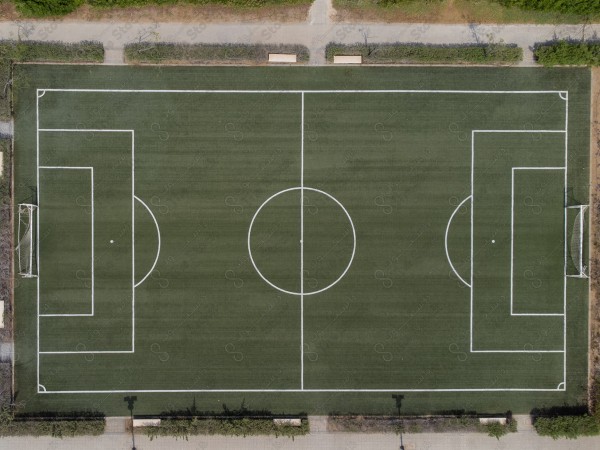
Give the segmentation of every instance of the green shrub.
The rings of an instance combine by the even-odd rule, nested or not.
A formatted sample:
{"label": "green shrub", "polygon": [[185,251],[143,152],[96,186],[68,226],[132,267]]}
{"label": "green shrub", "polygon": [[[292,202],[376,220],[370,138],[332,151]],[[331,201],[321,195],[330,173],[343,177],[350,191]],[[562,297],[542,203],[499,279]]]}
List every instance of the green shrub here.
{"label": "green shrub", "polygon": [[11,68],[12,63],[17,62],[102,62],[104,58],[104,49],[102,44],[98,42],[86,41],[75,43],[45,42],[34,41],[0,41],[0,118],[9,118],[11,114],[10,107],[10,100]]}
{"label": "green shrub", "polygon": [[484,425],[485,430],[490,437],[494,437],[498,439],[503,436],[509,433],[509,429],[507,425],[504,425],[498,422],[495,422]]}
{"label": "green shrub", "polygon": [[84,3],[85,0],[15,0],[15,3],[19,12],[24,15],[34,17],[55,16],[64,15],[72,12]]}
{"label": "green shrub", "polygon": [[231,418],[205,418],[193,416],[185,418],[162,419],[160,426],[154,427],[144,427],[143,430],[151,440],[158,437],[166,437],[166,436],[185,439],[192,435],[205,435],[248,436],[263,435],[286,436],[292,438],[307,434],[309,431],[308,419],[302,419],[302,425],[299,427],[285,426],[278,426],[274,424],[273,419]]}
{"label": "green shrub", "polygon": [[[86,0],[15,0],[18,9],[23,15],[35,17],[65,15],[73,11],[86,2]],[[289,5],[302,4],[310,4],[311,0],[181,0],[182,2],[199,5],[210,4],[218,4],[241,7],[252,8],[273,5],[278,5],[285,4]],[[173,4],[179,3],[180,0],[87,0],[87,3],[94,7],[105,8],[140,6],[152,5]]]}
{"label": "green shrub", "polygon": [[104,433],[105,425],[105,419],[93,416],[89,417],[82,417],[78,419],[68,419],[59,417],[51,419],[44,418],[22,417],[15,416],[11,407],[3,407],[0,411],[0,436],[49,436],[61,438],[65,437],[86,436],[97,436]]}
{"label": "green shrub", "polygon": [[600,42],[575,42],[565,40],[536,45],[534,49],[534,55],[538,63],[545,66],[568,65],[575,65],[596,66],[600,65]]}
{"label": "green shrub", "polygon": [[125,46],[125,57],[128,62],[135,63],[149,63],[153,64],[170,63],[198,64],[215,63],[267,63],[269,53],[297,53],[299,62],[308,62],[309,54],[307,47],[300,45],[239,44],[185,44],[163,43],[134,43]]}
{"label": "green shrub", "polygon": [[498,44],[433,45],[405,43],[377,44],[349,44],[329,43],[326,48],[327,61],[332,62],[335,55],[361,55],[365,64],[392,64],[415,63],[440,64],[513,64],[519,62],[522,58],[522,49],[516,45]]}
{"label": "green shrub", "polygon": [[554,440],[562,437],[571,439],[575,439],[580,436],[591,436],[600,434],[600,425],[594,416],[586,415],[572,416],[540,417],[535,420],[534,426],[538,434],[542,436],[551,436]]}
{"label": "green shrub", "polygon": [[[290,5],[299,4],[307,4],[312,2],[309,0],[182,0],[182,2],[198,5],[211,4],[219,4],[231,6],[252,8],[273,5],[279,5],[286,4]],[[174,4],[179,3],[179,0],[86,0],[91,6],[103,8],[118,7],[138,6],[162,4]]]}
{"label": "green shrub", "polygon": [[600,0],[497,0],[501,5],[517,7],[524,9],[544,11],[555,11],[564,13],[587,14],[595,14],[600,12]]}

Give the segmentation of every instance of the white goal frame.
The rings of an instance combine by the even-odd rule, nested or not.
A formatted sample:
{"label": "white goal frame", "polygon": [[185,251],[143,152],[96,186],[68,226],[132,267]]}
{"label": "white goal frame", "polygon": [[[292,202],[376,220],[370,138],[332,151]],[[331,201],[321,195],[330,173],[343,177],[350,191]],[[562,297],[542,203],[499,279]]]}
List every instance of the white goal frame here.
{"label": "white goal frame", "polygon": [[583,250],[585,243],[584,237],[585,223],[585,214],[590,205],[583,205],[579,205],[567,206],[566,209],[570,209],[579,210],[577,217],[581,216],[580,224],[578,232],[581,243],[579,249],[579,267],[575,267],[579,272],[579,274],[566,274],[567,277],[572,278],[589,278],[587,271],[589,265],[589,261],[584,261],[583,254]]}
{"label": "white goal frame", "polygon": [[[37,278],[37,242],[34,238],[34,231],[37,221],[37,212],[38,206],[30,203],[22,203],[18,205],[18,215],[17,238],[18,243],[15,249],[17,260],[18,272],[21,277],[26,278]],[[20,239],[28,239],[29,249],[25,255],[22,255],[21,247],[25,242]],[[21,234],[22,226],[25,227],[25,231]],[[29,270],[23,270],[23,267],[27,267]],[[25,260],[21,259],[25,256]]]}

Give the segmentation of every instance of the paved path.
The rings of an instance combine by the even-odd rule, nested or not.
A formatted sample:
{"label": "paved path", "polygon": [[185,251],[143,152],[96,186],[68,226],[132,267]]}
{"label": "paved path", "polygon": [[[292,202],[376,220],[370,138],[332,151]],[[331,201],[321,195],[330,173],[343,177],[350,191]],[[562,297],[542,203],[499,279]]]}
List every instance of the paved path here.
{"label": "paved path", "polygon": [[[190,437],[188,441],[169,438],[162,438],[151,441],[146,437],[137,435],[135,440],[137,450],[192,449],[228,450],[233,449],[266,450],[290,449],[295,450],[399,450],[402,437],[391,434],[332,433],[318,432],[292,440],[284,437],[253,437],[241,438],[214,436]],[[518,432],[504,437],[498,440],[479,433],[448,433],[403,435],[402,442],[405,450],[512,450],[516,449],[539,450],[587,450],[600,448],[600,438],[582,438],[575,440],[553,440],[549,438],[540,438],[533,432]],[[128,450],[132,448],[132,439],[129,433],[117,433],[94,437],[56,439],[47,437],[33,438],[0,438],[0,448],[17,450],[59,449],[64,450],[106,450]]]}
{"label": "paved path", "polygon": [[41,21],[0,22],[0,39],[53,40],[71,42],[86,40],[102,41],[106,49],[106,64],[123,64],[122,49],[126,43],[148,40],[188,43],[286,43],[305,44],[311,51],[310,65],[325,64],[324,49],[327,43],[334,41],[345,43],[368,42],[389,42],[452,43],[496,42],[515,43],[524,48],[524,60],[522,65],[533,65],[533,57],[530,49],[534,44],[558,37],[579,39],[583,36],[589,38],[596,33],[600,34],[600,25],[533,25],[419,24],[337,23],[330,20],[332,11],[331,0],[316,0],[310,10],[307,22],[296,23],[211,23],[207,24],[187,23],[131,23],[109,22],[63,22]]}

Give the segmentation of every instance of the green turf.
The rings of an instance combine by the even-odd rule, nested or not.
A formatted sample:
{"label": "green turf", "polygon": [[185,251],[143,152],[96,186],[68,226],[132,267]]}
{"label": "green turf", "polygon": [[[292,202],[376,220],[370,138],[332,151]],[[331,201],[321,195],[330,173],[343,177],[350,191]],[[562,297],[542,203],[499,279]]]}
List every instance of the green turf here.
{"label": "green turf", "polygon": [[[395,395],[403,395],[403,412],[433,412],[456,409],[497,412],[584,401],[587,367],[587,280],[567,279],[566,390],[555,391],[564,380],[563,332],[563,316],[510,316],[511,274],[514,313],[563,313],[565,246],[564,171],[516,170],[512,195],[512,167],[565,167],[565,133],[485,133],[472,130],[563,130],[568,120],[568,204],[587,203],[589,135],[589,71],[584,69],[346,68],[146,68],[19,66],[24,84],[16,93],[15,202],[40,202],[40,313],[86,313],[91,294],[90,189],[88,170],[41,169],[36,200],[36,88],[207,90],[521,90],[568,91],[568,102],[557,94],[423,92],[381,93],[294,93],[84,92],[46,91],[39,99],[39,129],[74,129],[135,130],[133,156],[131,132],[39,132],[40,166],[94,166],[94,317],[39,317],[39,351],[81,353],[39,355],[39,380],[47,391],[87,391],[83,393],[37,393],[37,280],[23,280],[16,288],[17,393],[28,411],[96,409],[112,414],[127,413],[124,397],[132,391],[187,391],[164,393],[136,392],[135,414],[190,408],[212,411],[245,406],[274,411],[389,413],[397,411]],[[513,266],[511,270],[511,210],[514,215]],[[152,272],[159,242],[155,220],[160,230],[160,255]],[[130,353],[85,353],[116,350]],[[446,249],[457,271],[449,267]]]}

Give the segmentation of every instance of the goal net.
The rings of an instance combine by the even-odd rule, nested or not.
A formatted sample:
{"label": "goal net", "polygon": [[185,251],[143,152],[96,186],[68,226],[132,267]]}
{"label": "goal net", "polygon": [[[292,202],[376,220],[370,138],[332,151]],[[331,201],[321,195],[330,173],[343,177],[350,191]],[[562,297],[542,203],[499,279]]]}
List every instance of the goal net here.
{"label": "goal net", "polygon": [[15,249],[19,274],[23,277],[37,277],[37,261],[36,246],[34,240],[34,223],[36,218],[37,206],[30,204],[19,204],[18,213],[17,245]]}
{"label": "goal net", "polygon": [[584,278],[588,278],[587,255],[585,246],[586,238],[586,225],[585,215],[588,205],[567,206],[569,219],[574,216],[572,230],[570,230],[570,238],[568,242],[569,246],[570,261],[573,265],[569,264],[571,270],[568,269],[567,276]]}

